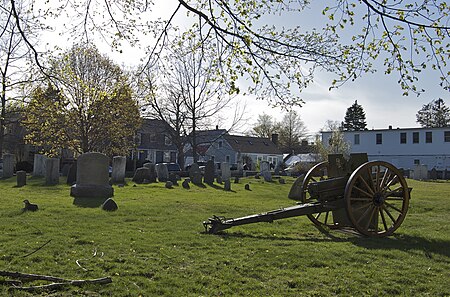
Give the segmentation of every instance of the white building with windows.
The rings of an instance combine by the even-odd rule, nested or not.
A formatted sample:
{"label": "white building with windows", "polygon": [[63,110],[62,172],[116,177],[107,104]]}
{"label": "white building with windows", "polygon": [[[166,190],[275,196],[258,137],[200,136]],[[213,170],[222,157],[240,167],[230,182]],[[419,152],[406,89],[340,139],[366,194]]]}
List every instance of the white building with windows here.
{"label": "white building with windows", "polygon": [[[409,169],[413,169],[415,165],[426,165],[428,170],[435,169],[441,171],[446,170],[450,170],[450,127],[440,128],[401,128],[393,129],[390,126],[389,129],[384,129],[357,131],[343,131],[345,140],[351,145],[350,153],[367,153],[369,160],[382,160],[391,163],[398,168]],[[333,132],[321,132],[323,144],[328,144]]]}

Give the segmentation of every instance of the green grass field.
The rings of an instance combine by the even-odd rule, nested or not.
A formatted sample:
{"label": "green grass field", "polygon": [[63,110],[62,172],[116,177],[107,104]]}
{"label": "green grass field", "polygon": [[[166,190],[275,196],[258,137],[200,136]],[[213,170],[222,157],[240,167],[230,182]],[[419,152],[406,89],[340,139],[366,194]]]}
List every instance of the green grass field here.
{"label": "green grass field", "polygon": [[[9,289],[10,285],[1,282],[7,278],[0,278],[0,296],[329,296],[450,296],[450,182],[439,183],[407,181],[413,189],[409,212],[402,225],[392,237],[379,239],[361,237],[337,231],[322,234],[305,216],[277,221],[271,224],[261,223],[231,228],[220,235],[203,234],[202,221],[214,214],[235,217],[267,211],[296,203],[286,197],[293,180],[288,178],[288,184],[266,183],[253,178],[241,179],[240,184],[232,184],[232,192],[224,192],[219,186],[202,188],[193,185],[189,191],[179,187],[169,190],[162,183],[146,185],[115,187],[115,200],[120,208],[115,212],[106,212],[97,207],[78,207],[69,195],[69,186],[62,184],[53,187],[43,186],[43,180],[30,178],[26,187],[15,188],[15,178],[0,181],[0,270],[49,275],[70,279],[91,279],[110,276],[113,283],[104,285],[92,284],[80,287],[70,286],[56,290],[30,293]],[[39,205],[40,211],[21,213],[24,198]],[[34,281],[23,286],[49,284],[44,281]],[[252,191],[244,191],[244,184],[250,182]]]}

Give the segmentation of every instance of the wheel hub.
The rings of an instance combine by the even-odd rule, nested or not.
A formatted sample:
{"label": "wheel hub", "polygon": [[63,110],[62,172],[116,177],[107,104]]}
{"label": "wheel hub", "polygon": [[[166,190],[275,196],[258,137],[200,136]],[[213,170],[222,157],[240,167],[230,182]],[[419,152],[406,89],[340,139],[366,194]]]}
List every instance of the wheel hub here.
{"label": "wheel hub", "polygon": [[381,193],[375,193],[373,197],[373,202],[375,206],[379,207],[383,205],[385,200],[385,198],[383,194]]}

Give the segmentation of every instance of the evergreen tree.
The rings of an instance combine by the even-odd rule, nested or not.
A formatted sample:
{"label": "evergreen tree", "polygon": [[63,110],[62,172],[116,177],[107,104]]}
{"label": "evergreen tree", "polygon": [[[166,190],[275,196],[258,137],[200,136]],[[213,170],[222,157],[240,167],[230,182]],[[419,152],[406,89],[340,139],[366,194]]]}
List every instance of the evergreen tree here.
{"label": "evergreen tree", "polygon": [[352,106],[347,109],[343,125],[345,131],[356,131],[365,130],[366,128],[366,118],[365,113],[362,106],[357,103],[356,99],[355,102]]}
{"label": "evergreen tree", "polygon": [[430,103],[423,105],[422,109],[418,111],[416,115],[417,121],[422,127],[430,128],[437,127],[446,127],[450,126],[450,108],[446,106],[443,99],[439,98],[438,100],[432,100]]}

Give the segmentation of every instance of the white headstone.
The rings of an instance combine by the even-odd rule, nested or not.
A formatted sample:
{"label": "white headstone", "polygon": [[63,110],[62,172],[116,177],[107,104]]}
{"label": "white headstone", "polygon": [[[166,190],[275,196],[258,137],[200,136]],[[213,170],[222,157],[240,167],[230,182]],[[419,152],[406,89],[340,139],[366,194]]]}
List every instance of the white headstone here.
{"label": "white headstone", "polygon": [[221,165],[221,172],[222,172],[221,176],[223,181],[229,181],[231,179],[231,175],[230,164],[227,162],[223,162]]}
{"label": "white headstone", "polygon": [[125,183],[125,177],[126,161],[126,157],[122,156],[115,156],[114,158],[113,156],[112,167],[112,172],[111,177],[112,183],[117,184],[121,184]]}
{"label": "white headstone", "polygon": [[59,179],[60,159],[58,158],[46,158],[45,164],[46,172],[45,179],[46,177],[46,185],[55,185],[59,183]]}
{"label": "white headstone", "polygon": [[33,176],[38,177],[44,177],[46,174],[46,162],[44,161],[48,158],[44,155],[39,154],[35,154],[34,157],[33,172]]}

